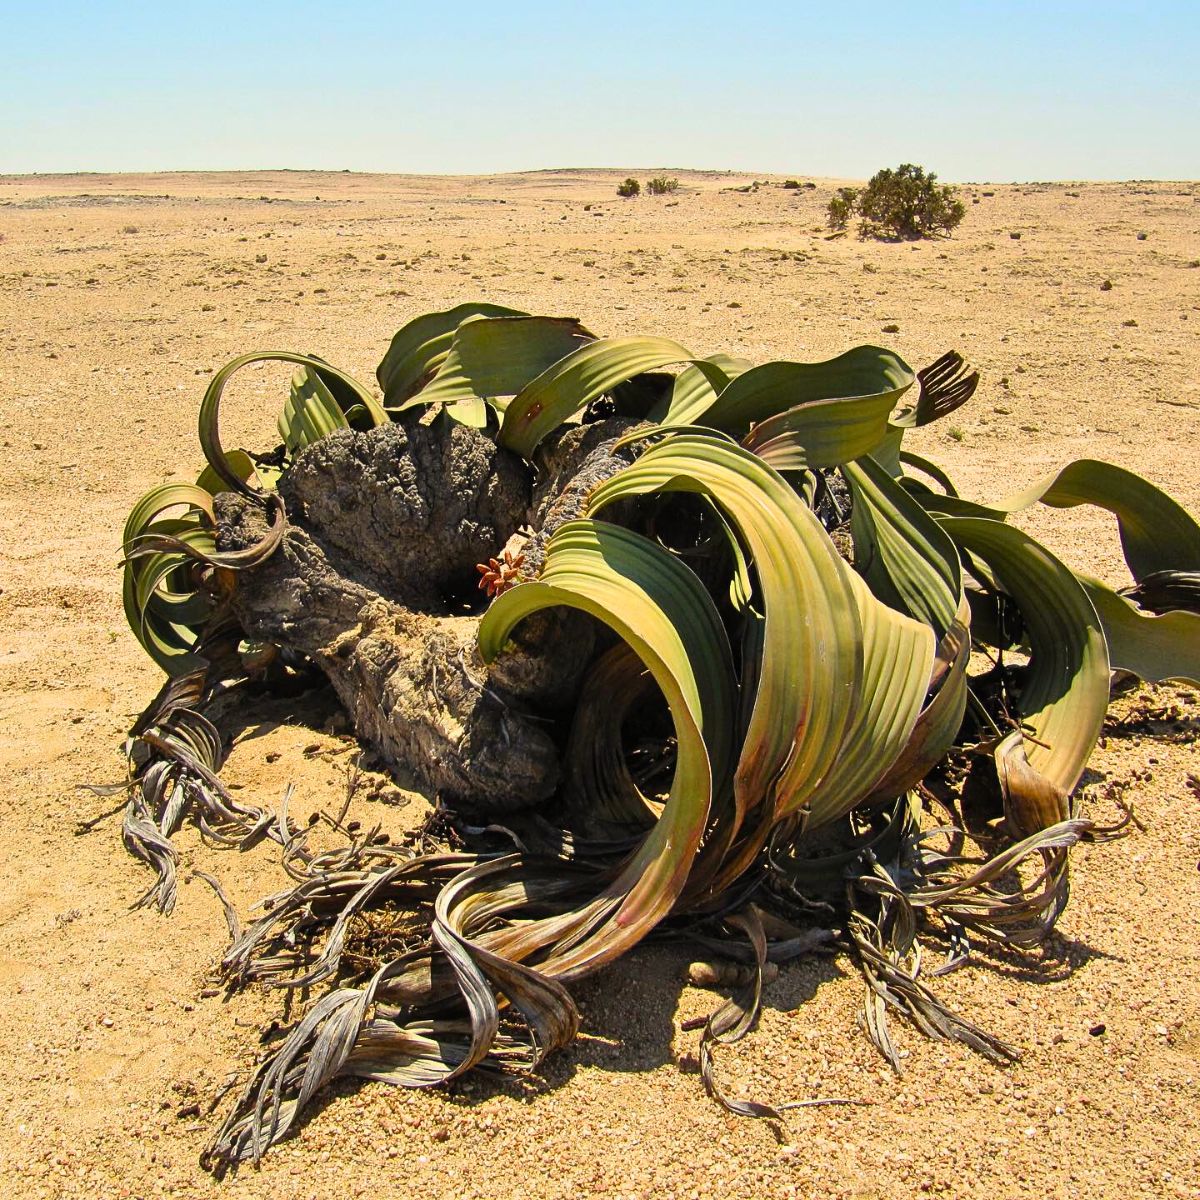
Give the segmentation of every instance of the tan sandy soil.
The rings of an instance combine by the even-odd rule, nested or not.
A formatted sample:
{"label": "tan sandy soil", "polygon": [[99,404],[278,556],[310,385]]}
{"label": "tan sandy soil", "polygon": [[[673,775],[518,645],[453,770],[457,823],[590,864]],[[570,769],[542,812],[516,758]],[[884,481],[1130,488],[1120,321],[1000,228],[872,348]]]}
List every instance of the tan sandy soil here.
{"label": "tan sandy soil", "polygon": [[[193,477],[199,458],[194,419],[206,376],[235,353],[270,346],[315,351],[368,380],[392,332],[416,313],[480,297],[540,312],[578,315],[598,333],[667,333],[701,353],[816,359],[865,341],[891,345],[917,366],[959,346],[985,373],[973,406],[912,440],[955,472],[966,495],[994,498],[1075,456],[1111,457],[1145,474],[1200,512],[1200,186],[1156,183],[968,187],[968,219],[953,240],[908,245],[825,239],[821,212],[831,189],[732,191],[745,177],[685,173],[677,196],[623,203],[613,193],[624,172],[561,171],[488,178],[434,179],[303,173],[0,178],[0,1018],[0,1174],[10,1197],[108,1196],[719,1197],[1200,1197],[1200,965],[1196,948],[1200,799],[1189,790],[1200,712],[1193,690],[1164,688],[1117,707],[1158,716],[1150,727],[1114,725],[1094,758],[1095,780],[1127,782],[1147,830],[1119,843],[1077,851],[1074,896],[1045,961],[980,964],[938,984],[950,1001],[1026,1052],[1008,1071],[899,1027],[906,1073],[894,1079],[856,1026],[862,986],[845,958],[791,966],[770,990],[759,1034],[719,1060],[730,1089],[774,1100],[835,1094],[875,1100],[872,1107],[800,1109],[779,1128],[725,1116],[703,1096],[683,1020],[709,1010],[713,997],[683,985],[684,951],[645,950],[580,990],[585,1035],[529,1085],[476,1083],[429,1095],[376,1086],[336,1088],[291,1142],[219,1186],[196,1165],[212,1122],[191,1108],[250,1062],[279,997],[216,995],[207,976],[226,939],[217,903],[200,881],[185,882],[174,918],[128,909],[148,878],[121,848],[117,816],[76,832],[107,805],[76,786],[120,778],[119,738],[160,682],[123,624],[116,567],[120,528],[132,500],[158,480]],[[289,723],[282,703],[236,747],[224,776],[268,805],[294,780],[302,812],[337,801],[349,756],[337,738]],[[1099,514],[1035,512],[1025,523],[1076,564],[1121,580],[1116,536]],[[184,865],[215,872],[242,908],[283,882],[273,851],[213,852],[183,833]],[[229,440],[269,447],[286,372],[261,369],[240,380]],[[399,831],[425,809],[357,800],[355,815]]]}

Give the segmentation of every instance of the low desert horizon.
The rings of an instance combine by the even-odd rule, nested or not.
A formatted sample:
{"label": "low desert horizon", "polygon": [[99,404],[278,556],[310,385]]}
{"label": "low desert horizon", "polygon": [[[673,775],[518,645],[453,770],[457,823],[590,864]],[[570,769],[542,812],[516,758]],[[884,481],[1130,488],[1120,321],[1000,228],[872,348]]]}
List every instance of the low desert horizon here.
{"label": "low desert horizon", "polygon": [[[280,996],[253,989],[227,998],[210,975],[227,942],[219,905],[194,870],[218,877],[241,912],[286,882],[273,849],[217,850],[182,830],[179,907],[171,918],[131,908],[150,878],[121,846],[119,811],[80,786],[123,779],[122,738],[163,680],[124,624],[118,561],[124,517],[145,489],[169,479],[191,481],[202,464],[195,419],[208,377],[230,358],[260,348],[317,353],[369,384],[393,333],[415,315],[476,299],[580,320],[597,335],[664,334],[701,354],[816,361],[865,342],[892,348],[916,369],[957,348],[983,375],[977,396],[950,419],[914,432],[911,447],[948,469],[966,498],[997,499],[1077,457],[1107,458],[1142,474],[1200,514],[1200,183],[1181,181],[962,183],[967,216],[951,238],[893,243],[830,235],[824,207],[844,178],[675,168],[560,168],[480,176],[271,171],[0,175],[0,814],[0,1027],[10,1062],[0,1093],[0,1175],[14,1197],[358,1197],[405,1189],[411,1197],[827,1197],[892,1200],[923,1194],[980,1200],[1014,1197],[1200,1197],[1194,1106],[1200,1077],[1200,957],[1195,946],[1200,817],[1196,780],[1200,703],[1194,687],[1147,687],[1115,702],[1087,779],[1097,821],[1119,820],[1113,794],[1136,806],[1140,827],[1123,840],[1077,848],[1071,901],[1044,955],[988,955],[935,983],[948,1004],[1023,1051],[1006,1070],[894,1022],[905,1073],[895,1077],[858,1027],[864,985],[847,955],[800,960],[770,986],[758,1031],[719,1057],[728,1092],[774,1102],[837,1095],[869,1104],[793,1110],[781,1124],[734,1119],[705,1097],[695,1062],[699,1034],[680,1029],[717,1002],[685,981],[687,950],[645,946],[578,989],[583,1034],[527,1082],[475,1080],[428,1092],[339,1083],[314,1105],[294,1138],[220,1184],[197,1165],[215,1122],[207,1104],[275,1038]],[[221,778],[270,808],[292,783],[303,814],[340,801],[350,752],[327,697],[273,704],[236,743]],[[1080,509],[1029,511],[1018,522],[1070,563],[1112,582],[1126,581],[1115,527],[1106,514]],[[222,415],[227,443],[270,448],[290,369],[276,364],[243,372]],[[430,812],[426,797],[361,788],[348,815],[399,836]],[[618,182],[675,175],[678,192],[620,200]]]}
{"label": "low desert horizon", "polygon": [[[739,176],[749,180],[785,180],[791,178],[826,182],[864,181],[869,177],[789,170],[669,165],[619,167],[575,164],[555,166],[523,167],[486,171],[453,171],[401,170],[292,166],[222,167],[218,166],[114,170],[81,167],[59,170],[8,171],[0,174],[0,180],[29,180],[46,179],[159,177],[242,175],[353,175],[370,178],[463,180],[470,179],[502,179],[516,176],[569,174],[650,177],[660,174],[682,176]],[[1149,183],[1191,185],[1197,181],[1181,177],[1122,177],[1116,176],[1036,178],[958,178],[938,172],[937,177],[940,182],[962,187],[986,187],[997,183],[1009,186],[1101,184],[1144,184]]]}

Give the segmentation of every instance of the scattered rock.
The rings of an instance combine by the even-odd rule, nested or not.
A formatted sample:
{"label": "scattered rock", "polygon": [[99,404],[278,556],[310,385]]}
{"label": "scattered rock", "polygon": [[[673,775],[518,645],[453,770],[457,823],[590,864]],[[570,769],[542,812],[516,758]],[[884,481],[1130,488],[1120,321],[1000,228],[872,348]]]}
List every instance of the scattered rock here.
{"label": "scattered rock", "polygon": [[[722,961],[695,961],[688,966],[688,980],[694,986],[708,989],[747,986],[754,981],[754,967],[750,964]],[[770,984],[779,977],[779,967],[776,963],[766,962],[763,968],[763,985]]]}

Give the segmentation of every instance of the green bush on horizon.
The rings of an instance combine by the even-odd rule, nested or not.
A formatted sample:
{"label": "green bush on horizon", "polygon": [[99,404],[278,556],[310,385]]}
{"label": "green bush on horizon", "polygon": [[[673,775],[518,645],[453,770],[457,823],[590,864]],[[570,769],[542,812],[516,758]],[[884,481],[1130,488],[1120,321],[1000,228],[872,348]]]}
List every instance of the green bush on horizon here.
{"label": "green bush on horizon", "polygon": [[855,215],[859,217],[859,233],[861,237],[910,240],[949,234],[965,217],[966,207],[951,185],[938,185],[936,174],[914,164],[906,163],[895,169],[884,169],[876,173],[863,188],[842,187],[830,201],[827,210],[828,225],[834,230],[844,230]]}

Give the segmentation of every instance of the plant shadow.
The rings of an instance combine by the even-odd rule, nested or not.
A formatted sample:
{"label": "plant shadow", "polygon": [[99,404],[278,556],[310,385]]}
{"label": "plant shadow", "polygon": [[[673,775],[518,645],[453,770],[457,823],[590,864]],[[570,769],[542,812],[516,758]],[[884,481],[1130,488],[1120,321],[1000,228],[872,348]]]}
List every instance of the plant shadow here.
{"label": "plant shadow", "polygon": [[[572,991],[582,1015],[581,1030],[570,1046],[547,1059],[536,1073],[524,1076],[477,1073],[453,1084],[447,1094],[452,1103],[469,1107],[498,1094],[529,1099],[550,1095],[583,1070],[594,1069],[616,1074],[644,1073],[672,1064],[684,1074],[698,1074],[699,1031],[683,1031],[683,1021],[706,1016],[720,1007],[732,992],[727,988],[711,991],[695,988],[687,981],[688,964],[705,953],[679,944],[649,944],[640,946],[598,974],[575,985]],[[814,954],[782,966],[778,978],[763,988],[763,1008],[790,1013],[813,999],[822,985],[846,975],[834,955]]]}
{"label": "plant shadow", "polygon": [[[1054,932],[1041,945],[1028,948],[973,939],[970,958],[964,967],[980,970],[1004,979],[1040,985],[1064,982],[1095,960],[1126,963],[1123,957],[1100,949],[1083,940]],[[939,944],[940,938],[926,937],[929,944]],[[930,968],[936,969],[936,964],[930,962]]]}
{"label": "plant shadow", "polygon": [[282,728],[303,729],[317,735],[335,738],[342,744],[335,749],[337,753],[347,752],[348,759],[365,768],[382,772],[403,791],[424,795],[427,791],[413,773],[386,762],[368,745],[354,736],[347,713],[334,687],[322,676],[311,673],[296,676],[287,689],[248,684],[231,691],[222,701],[213,719],[230,754],[247,744],[267,736]]}
{"label": "plant shadow", "polygon": [[[699,1031],[684,1031],[683,1022],[701,1019],[718,1009],[730,994],[730,988],[710,991],[694,988],[688,981],[688,964],[705,953],[681,943],[650,943],[641,945],[598,974],[573,985],[572,992],[582,1016],[580,1032],[570,1045],[547,1059],[537,1070],[519,1075],[479,1069],[439,1090],[446,1104],[466,1111],[500,1096],[534,1104],[550,1097],[582,1071],[598,1070],[614,1074],[648,1073],[670,1065],[685,1075],[699,1075]],[[1043,984],[1061,982],[1095,959],[1125,961],[1078,939],[1055,933],[1035,951],[986,944],[974,945],[969,965],[1014,981]],[[843,953],[814,953],[782,966],[778,978],[763,988],[763,1009],[790,1014],[814,1000],[823,985],[846,977],[848,960]],[[291,1135],[295,1136],[340,1099],[357,1094],[366,1081],[342,1078],[321,1090],[301,1117]],[[780,1141],[784,1134],[774,1121],[766,1122]]]}

